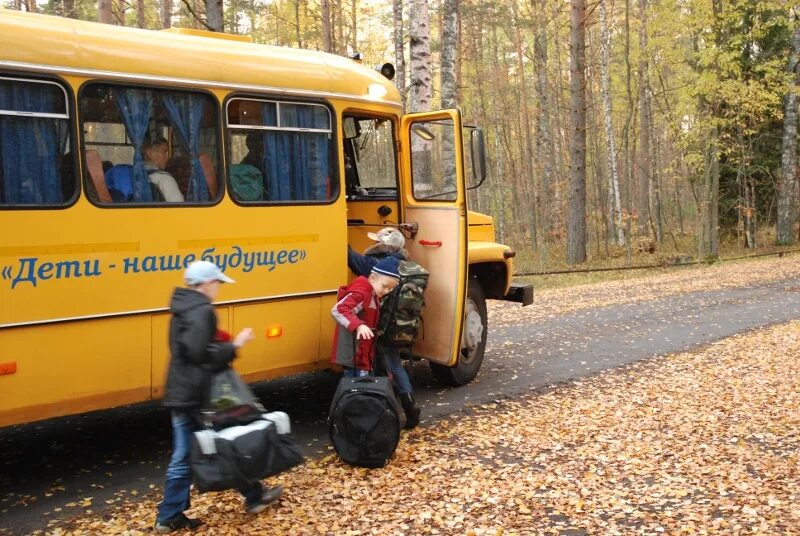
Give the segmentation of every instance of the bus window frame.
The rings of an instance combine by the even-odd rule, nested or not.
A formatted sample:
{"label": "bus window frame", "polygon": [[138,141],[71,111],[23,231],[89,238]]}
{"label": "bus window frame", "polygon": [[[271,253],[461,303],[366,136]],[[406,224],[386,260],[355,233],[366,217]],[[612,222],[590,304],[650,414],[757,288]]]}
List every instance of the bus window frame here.
{"label": "bus window frame", "polygon": [[[13,205],[0,203],[0,211],[39,210],[62,210],[67,209],[75,205],[80,197],[83,184],[78,165],[79,159],[74,157],[80,149],[78,141],[79,130],[77,116],[77,101],[72,86],[65,80],[59,76],[42,74],[32,74],[10,70],[0,70],[0,78],[28,82],[53,84],[60,88],[65,93],[68,131],[70,135],[69,145],[72,156],[73,190],[72,195],[60,204],[45,205],[37,204],[17,204]],[[59,116],[52,119],[64,119]],[[2,114],[6,115],[17,115],[15,114]]]}
{"label": "bus window frame", "polygon": [[[342,123],[345,117],[358,117],[386,119],[392,124],[392,148],[394,157],[395,185],[396,189],[395,196],[382,195],[368,196],[370,197],[358,196],[351,198],[346,194],[347,202],[363,202],[385,200],[401,200],[400,168],[399,139],[399,121],[397,116],[389,114],[376,112],[359,108],[347,108],[341,111]],[[342,142],[342,156],[344,156],[344,139]],[[347,185],[345,183],[345,190]]]}
{"label": "bus window frame", "polygon": [[[228,161],[232,155],[232,148],[230,142],[230,135],[231,129],[228,123],[228,107],[231,101],[236,99],[265,102],[320,105],[328,111],[330,122],[330,139],[329,156],[331,176],[331,184],[335,184],[337,188],[336,195],[325,201],[302,200],[296,201],[242,201],[235,198],[228,188],[228,198],[239,207],[275,207],[298,206],[325,206],[335,204],[342,194],[343,185],[341,184],[340,169],[338,125],[335,107],[326,99],[311,97],[293,96],[271,93],[231,92],[224,99],[221,108],[221,112],[224,124],[222,125],[226,158],[224,173],[226,188],[230,185],[229,168],[233,163]],[[325,133],[319,129],[303,129],[291,127],[287,130],[279,127],[264,127],[248,128],[248,126],[238,126],[232,130],[300,132]]]}
{"label": "bus window frame", "polygon": [[[179,91],[208,95],[216,109],[217,124],[215,129],[217,138],[216,151],[216,166],[218,189],[216,198],[203,203],[186,201],[178,203],[160,202],[143,203],[131,202],[123,202],[101,203],[88,195],[84,196],[93,206],[104,209],[119,209],[154,208],[165,209],[211,207],[217,206],[225,197],[225,189],[220,180],[220,167],[224,157],[222,144],[220,140],[222,135],[222,119],[220,102],[212,91],[201,87],[178,85],[174,86],[160,85],[152,85],[138,80],[131,82],[109,79],[95,78],[86,80],[79,86],[75,100],[75,106],[79,111],[80,98],[87,85],[97,84],[127,88],[142,89],[152,89],[166,91]],[[82,118],[78,118],[76,125],[80,135],[80,147],[82,168],[86,171],[81,178],[82,183],[87,183],[91,180],[88,174],[85,156],[87,148],[84,142],[83,123]],[[84,192],[88,192],[88,187],[84,184]]]}

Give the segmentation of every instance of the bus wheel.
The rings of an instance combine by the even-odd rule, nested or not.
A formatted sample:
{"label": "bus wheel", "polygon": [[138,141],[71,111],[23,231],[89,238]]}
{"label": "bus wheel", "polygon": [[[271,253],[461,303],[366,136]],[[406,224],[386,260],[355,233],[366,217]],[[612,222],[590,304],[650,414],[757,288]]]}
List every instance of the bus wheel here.
{"label": "bus wheel", "polygon": [[487,311],[484,291],[478,279],[469,279],[468,293],[465,305],[465,313],[462,334],[461,350],[458,361],[454,366],[450,367],[434,363],[430,363],[433,375],[441,383],[448,386],[459,386],[467,384],[477,375],[482,363],[485,350],[488,325],[487,318]]}

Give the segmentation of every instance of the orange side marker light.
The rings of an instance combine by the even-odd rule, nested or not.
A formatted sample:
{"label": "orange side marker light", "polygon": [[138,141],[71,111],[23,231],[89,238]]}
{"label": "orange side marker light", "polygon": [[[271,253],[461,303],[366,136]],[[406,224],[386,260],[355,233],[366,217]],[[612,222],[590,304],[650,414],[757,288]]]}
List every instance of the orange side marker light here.
{"label": "orange side marker light", "polygon": [[7,362],[5,363],[0,363],[0,375],[8,375],[15,374],[17,370],[16,362]]}
{"label": "orange side marker light", "polygon": [[274,325],[276,326],[269,326],[266,330],[266,337],[269,338],[276,338],[281,336],[282,334],[282,326],[278,325]]}

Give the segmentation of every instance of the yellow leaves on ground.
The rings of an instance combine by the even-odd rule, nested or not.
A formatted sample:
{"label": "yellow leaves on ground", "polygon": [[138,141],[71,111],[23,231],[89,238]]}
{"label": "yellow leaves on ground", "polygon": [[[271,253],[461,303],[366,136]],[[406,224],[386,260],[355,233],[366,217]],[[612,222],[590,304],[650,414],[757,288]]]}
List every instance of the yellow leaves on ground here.
{"label": "yellow leaves on ground", "polygon": [[[658,358],[585,379],[559,389],[472,409],[471,416],[456,416],[404,435],[394,460],[385,469],[367,470],[348,467],[332,456],[314,460],[276,479],[287,487],[280,505],[258,516],[246,516],[235,492],[194,496],[190,514],[207,522],[199,534],[340,535],[407,535],[649,534],[800,534],[800,323],[795,322],[720,341],[699,351]],[[154,518],[155,497],[110,509],[103,517],[85,516],[51,534],[148,534]]]}

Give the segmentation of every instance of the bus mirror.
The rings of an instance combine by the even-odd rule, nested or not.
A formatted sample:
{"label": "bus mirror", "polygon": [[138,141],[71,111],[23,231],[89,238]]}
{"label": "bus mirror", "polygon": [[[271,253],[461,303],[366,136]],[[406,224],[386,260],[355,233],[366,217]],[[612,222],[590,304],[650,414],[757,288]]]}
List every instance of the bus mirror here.
{"label": "bus mirror", "polygon": [[395,73],[395,67],[390,63],[386,63],[376,68],[376,70],[382,75],[389,80],[393,80]]}
{"label": "bus mirror", "polygon": [[470,188],[477,188],[483,183],[486,177],[486,163],[484,141],[484,135],[482,129],[478,128],[472,128],[470,135],[470,148],[472,164],[472,168],[474,183]]}
{"label": "bus mirror", "polygon": [[360,126],[358,121],[353,117],[344,117],[342,125],[343,127],[344,139],[357,139],[360,135]]}

